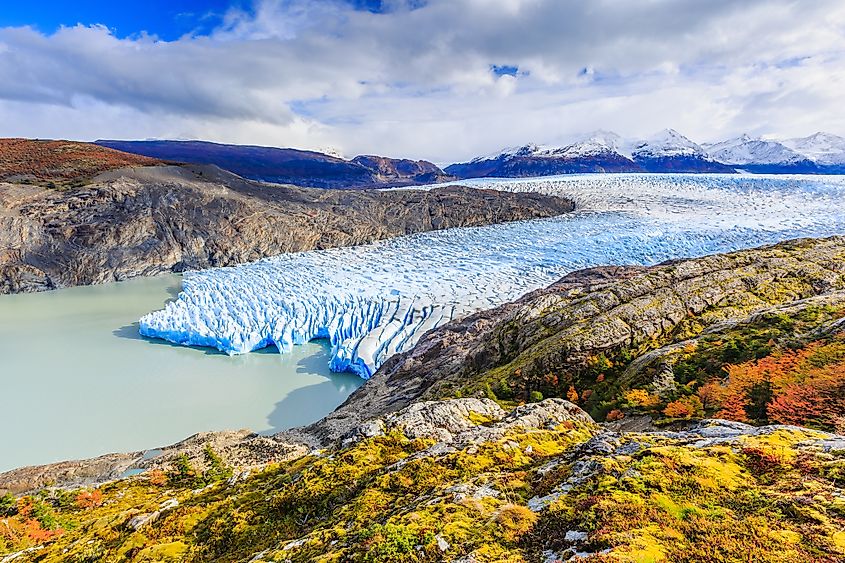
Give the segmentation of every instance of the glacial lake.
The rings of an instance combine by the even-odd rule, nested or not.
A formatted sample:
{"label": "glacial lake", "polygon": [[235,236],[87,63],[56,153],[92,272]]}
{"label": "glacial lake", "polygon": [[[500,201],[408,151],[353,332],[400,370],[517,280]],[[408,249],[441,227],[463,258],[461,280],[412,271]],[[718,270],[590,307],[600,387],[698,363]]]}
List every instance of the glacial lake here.
{"label": "glacial lake", "polygon": [[95,286],[77,287],[42,293],[0,296],[0,450],[0,472],[22,466],[89,457],[111,452],[135,451],[170,444],[202,431],[248,428],[265,434],[316,421],[338,405],[363,382],[356,375],[328,371],[329,347],[323,340],[296,346],[290,354],[280,354],[273,348],[233,358],[209,349],[182,347],[138,336],[137,319],[175,297],[181,286],[181,276],[166,275]]}

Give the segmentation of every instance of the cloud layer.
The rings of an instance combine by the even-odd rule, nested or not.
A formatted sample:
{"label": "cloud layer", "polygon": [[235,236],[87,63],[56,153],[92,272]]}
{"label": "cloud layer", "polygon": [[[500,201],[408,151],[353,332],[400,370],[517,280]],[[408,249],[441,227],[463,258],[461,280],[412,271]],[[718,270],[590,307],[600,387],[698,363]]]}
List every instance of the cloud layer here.
{"label": "cloud layer", "polygon": [[613,129],[624,135],[644,135],[669,126],[701,141],[742,133],[799,136],[822,130],[845,134],[841,95],[845,88],[845,5],[841,1],[731,0],[568,1],[561,0],[387,0],[377,11],[339,0],[263,0],[248,12],[231,9],[220,26],[207,35],[161,41],[149,35],[119,39],[105,26],[75,26],[45,35],[31,28],[0,28],[0,136],[79,138],[200,138],[228,142],[339,149],[347,154],[378,153],[450,162],[527,141],[556,142],[596,128]]}

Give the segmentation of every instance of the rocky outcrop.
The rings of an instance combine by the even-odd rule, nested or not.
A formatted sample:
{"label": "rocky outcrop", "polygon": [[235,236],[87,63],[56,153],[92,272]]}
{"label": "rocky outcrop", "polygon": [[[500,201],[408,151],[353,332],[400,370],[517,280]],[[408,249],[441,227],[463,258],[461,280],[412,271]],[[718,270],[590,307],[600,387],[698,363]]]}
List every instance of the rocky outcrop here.
{"label": "rocky outcrop", "polygon": [[432,163],[424,160],[397,159],[371,155],[362,155],[355,157],[351,161],[366,168],[372,172],[374,181],[376,185],[392,186],[439,183],[448,182],[456,179],[455,177],[446,173]]}
{"label": "rocky outcrop", "polygon": [[28,185],[0,184],[0,293],[12,293],[119,280],[164,272],[234,265],[281,253],[362,244],[385,238],[431,230],[554,216],[574,209],[569,200],[534,194],[510,194],[459,187],[448,187],[425,191],[339,191],[310,189],[250,182],[212,166],[183,167],[160,166],[113,171],[99,175],[91,185],[63,190]]}
{"label": "rocky outcrop", "polygon": [[507,432],[515,428],[534,429],[553,427],[565,422],[594,425],[592,418],[580,408],[566,400],[555,398],[519,406],[507,413],[494,401],[484,398],[462,398],[437,401],[422,401],[380,418],[369,421],[352,430],[342,440],[343,445],[353,444],[363,439],[383,435],[395,429],[412,438],[429,438],[441,443],[476,443],[493,441],[501,438]]}
{"label": "rocky outcrop", "polygon": [[[290,441],[281,436],[262,436],[246,430],[200,433],[170,446],[125,454],[111,454],[87,460],[71,461],[17,469],[0,474],[0,495],[6,492],[17,494],[50,486],[73,487],[122,478],[154,469],[170,470],[179,457],[186,456],[193,466],[201,470],[206,466],[205,450],[210,447],[228,465],[244,471],[270,463],[296,459],[310,453],[319,454],[319,449],[298,441]],[[390,432],[399,432],[410,438],[424,438],[434,440],[439,446],[427,454],[441,453],[444,445],[460,447],[499,440],[510,431],[553,428],[563,423],[576,423],[592,428],[595,423],[582,409],[563,399],[550,399],[518,407],[507,412],[490,399],[463,398],[439,401],[419,402],[383,417],[367,421],[348,432],[338,446],[347,447],[369,438],[383,436]]]}

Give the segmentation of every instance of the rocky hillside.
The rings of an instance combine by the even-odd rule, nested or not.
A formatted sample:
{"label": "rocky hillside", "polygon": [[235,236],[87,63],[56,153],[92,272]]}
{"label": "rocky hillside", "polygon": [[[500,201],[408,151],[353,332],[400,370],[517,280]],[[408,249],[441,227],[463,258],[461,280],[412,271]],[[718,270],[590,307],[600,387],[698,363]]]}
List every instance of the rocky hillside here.
{"label": "rocky hillside", "polygon": [[249,179],[260,181],[311,187],[343,189],[354,188],[389,187],[445,182],[455,179],[430,162],[391,158],[379,156],[358,156],[351,160],[319,152],[285,148],[221,144],[202,141],[127,141],[101,140],[96,144],[128,152],[176,162],[214,165]]}
{"label": "rocky hillside", "polygon": [[723,421],[704,421],[680,431],[631,432],[597,426],[577,406],[555,398],[506,410],[490,399],[464,399],[418,403],[354,429],[338,450],[316,450],[246,471],[231,467],[209,442],[196,462],[183,455],[170,467],[95,487],[47,490],[17,498],[0,496],[0,554],[10,554],[2,561],[323,561],[410,562],[433,561],[553,561],[664,562],[745,561],[751,553],[755,561],[786,562],[802,560],[833,563],[845,557],[845,499],[841,481],[845,465],[845,437],[787,426],[756,427]]}
{"label": "rocky hillside", "polygon": [[88,143],[56,140],[0,139],[0,182],[25,183],[58,188],[81,185],[101,172],[129,166],[149,166],[161,163],[156,159],[122,152]]}
{"label": "rocky hillside", "polygon": [[[632,267],[597,268],[573,273],[547,288],[529,294],[517,301],[446,325],[423,336],[413,351],[391,357],[372,378],[331,415],[308,429],[305,439],[336,440],[352,426],[420,400],[462,396],[481,396],[512,404],[552,396],[571,398],[599,421],[645,410],[658,417],[680,418],[733,413],[732,418],[765,423],[768,404],[781,396],[775,388],[805,382],[803,390],[829,402],[833,409],[825,413],[806,412],[784,421],[807,424],[829,430],[845,430],[833,411],[845,412],[845,381],[829,374],[845,371],[845,342],[840,336],[845,315],[845,238],[801,240],[769,247],[678,262],[652,268]],[[795,352],[804,363],[774,382],[762,377],[731,387],[723,368],[769,357],[782,358]],[[808,372],[809,365],[827,369],[828,373]]]}
{"label": "rocky hillside", "polygon": [[232,265],[282,253],[361,244],[385,238],[429,230],[553,216],[573,210],[571,201],[532,194],[508,194],[453,186],[429,191],[335,191],[264,184],[248,181],[214,167],[161,166],[113,171],[99,176],[86,186],[63,190],[19,184],[0,184],[0,293],[44,290],[58,287],[105,282],[162,272]]}

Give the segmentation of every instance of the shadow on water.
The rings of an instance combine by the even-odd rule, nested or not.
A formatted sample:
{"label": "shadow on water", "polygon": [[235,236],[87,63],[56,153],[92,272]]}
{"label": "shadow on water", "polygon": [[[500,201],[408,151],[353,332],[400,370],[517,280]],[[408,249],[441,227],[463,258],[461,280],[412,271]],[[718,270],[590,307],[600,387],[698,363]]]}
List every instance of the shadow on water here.
{"label": "shadow on water", "polygon": [[[312,343],[319,344],[322,348],[322,353],[317,353],[306,357],[299,360],[296,365],[296,373],[303,374],[325,373],[328,369],[330,361],[330,352],[331,348],[327,341],[322,339],[311,340]],[[276,348],[272,347],[272,351],[276,352]],[[336,376],[341,374],[332,374]]]}
{"label": "shadow on water", "polygon": [[[346,399],[350,393],[362,385],[364,381],[353,373],[332,373],[326,376],[328,380],[316,384],[298,388],[287,394],[284,399],[276,403],[267,418],[269,428],[259,433],[265,435],[271,435],[294,427],[306,425],[315,422],[332,411]],[[327,355],[315,354],[300,360],[297,364],[297,373],[326,373]]]}
{"label": "shadow on water", "polygon": [[[326,339],[316,339],[311,342],[320,345],[322,350],[299,359],[296,363],[295,370],[302,377],[321,381],[292,390],[283,399],[276,403],[267,418],[268,428],[259,433],[269,435],[298,426],[306,425],[315,422],[330,412],[344,401],[350,393],[360,386],[363,382],[357,375],[350,373],[335,373],[329,372],[330,345]],[[113,335],[119,338],[141,341],[154,346],[168,347],[183,350],[190,349],[200,351],[209,356],[227,356],[214,348],[181,345],[155,338],[146,337],[140,334],[138,321],[112,331]],[[249,353],[264,355],[269,354],[280,356],[276,346],[269,346]]]}
{"label": "shadow on water", "polygon": [[[142,341],[152,345],[181,349],[191,349],[201,351],[206,355],[215,356],[227,356],[224,353],[214,348],[195,346],[188,346],[172,343],[163,339],[147,337],[140,334],[138,321],[127,325],[126,325],[112,331],[113,335],[119,338]],[[265,349],[253,352],[254,353],[263,353]]]}

